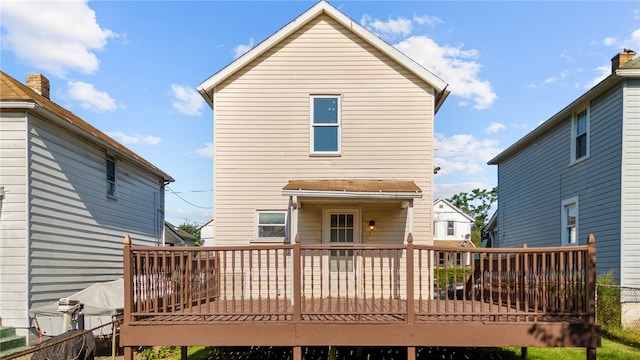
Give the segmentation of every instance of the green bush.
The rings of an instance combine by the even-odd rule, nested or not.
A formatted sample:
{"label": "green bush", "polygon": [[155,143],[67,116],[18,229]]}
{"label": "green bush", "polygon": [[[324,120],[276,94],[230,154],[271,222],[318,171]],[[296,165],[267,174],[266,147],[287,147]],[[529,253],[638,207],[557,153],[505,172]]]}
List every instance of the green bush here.
{"label": "green bush", "polygon": [[597,299],[596,314],[598,323],[605,329],[611,328],[616,329],[620,328],[621,324],[621,314],[620,289],[615,282],[615,274],[612,270],[606,273],[600,274],[597,279]]}

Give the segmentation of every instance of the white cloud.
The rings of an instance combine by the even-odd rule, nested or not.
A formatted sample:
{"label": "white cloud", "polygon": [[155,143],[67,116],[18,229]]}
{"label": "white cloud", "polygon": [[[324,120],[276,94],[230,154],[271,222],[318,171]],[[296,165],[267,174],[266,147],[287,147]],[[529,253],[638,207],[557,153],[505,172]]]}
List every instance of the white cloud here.
{"label": "white cloud", "polygon": [[[535,83],[527,85],[528,88],[540,88],[544,86],[545,85],[557,82],[565,79],[569,77],[570,76],[570,72],[565,70],[561,72],[558,75],[550,76],[545,79],[540,83],[537,84]],[[579,72],[581,71],[577,71],[575,72]]]}
{"label": "white cloud", "polygon": [[592,79],[583,83],[584,84],[578,84],[577,86],[585,89],[589,89],[591,88],[603,80],[608,76],[611,74],[611,65],[604,65],[598,67],[594,69],[596,76]]}
{"label": "white cloud", "polygon": [[490,134],[495,133],[496,133],[501,130],[503,130],[505,129],[505,125],[501,123],[495,122],[491,122],[489,126],[487,127],[486,132]]}
{"label": "white cloud", "polygon": [[480,80],[479,75],[482,66],[476,61],[479,56],[478,49],[464,50],[462,45],[455,47],[445,45],[441,46],[426,36],[412,36],[395,45],[402,52],[449,83],[449,88],[453,95],[463,98],[462,105],[468,104],[465,100],[472,100],[475,109],[484,109],[490,107],[497,98],[489,81]]}
{"label": "white cloud", "polygon": [[482,173],[486,167],[486,163],[498,154],[502,150],[498,146],[498,141],[491,139],[478,139],[472,135],[468,134],[459,134],[448,137],[441,134],[436,134],[434,147],[435,153],[434,159],[435,165],[441,167],[441,169],[438,174],[443,175],[459,172],[468,175],[476,175]]}
{"label": "white cloud", "polygon": [[191,116],[197,116],[201,115],[201,111],[204,105],[204,101],[198,92],[191,88],[187,86],[172,84],[171,86],[174,99],[172,102],[173,107],[183,114]]}
{"label": "white cloud", "polygon": [[88,5],[86,1],[45,1],[39,2],[21,1],[3,1],[0,22],[2,29],[1,42],[4,47],[14,52],[17,58],[26,63],[60,77],[64,77],[68,71],[76,71],[86,74],[93,74],[99,67],[99,61],[95,53],[105,47],[109,38],[118,36],[110,30],[101,28],[97,21],[95,13]]}
{"label": "white cloud", "polygon": [[611,46],[615,44],[616,43],[616,39],[612,37],[608,37],[604,39],[603,38],[602,44],[606,46]]}
{"label": "white cloud", "polygon": [[195,152],[197,155],[205,157],[213,157],[213,143],[206,143],[204,147],[196,149]]}
{"label": "white cloud", "polygon": [[413,20],[417,23],[423,25],[423,24],[432,25],[430,26],[434,27],[437,25],[444,23],[444,21],[437,17],[430,16],[426,15],[420,16],[414,15]]}
{"label": "white cloud", "polygon": [[137,144],[156,145],[160,143],[161,139],[158,137],[150,135],[128,135],[120,131],[116,131],[114,132],[107,132],[107,135],[117,140],[121,143],[126,145],[127,144]]}
{"label": "white cloud", "polygon": [[624,48],[629,48],[636,51],[640,48],[640,28],[633,31],[627,38],[619,40],[614,37],[607,37],[601,41],[604,46],[618,48],[616,49],[621,50]]}
{"label": "white cloud", "polygon": [[250,50],[254,47],[254,39],[250,37],[248,45],[243,44],[239,45],[234,48],[234,58],[237,58],[241,56]]}
{"label": "white cloud", "polygon": [[365,27],[387,40],[394,40],[398,35],[405,36],[410,35],[412,28],[412,21],[408,19],[401,17],[395,19],[389,18],[387,22],[377,19],[373,19],[368,15],[364,15],[360,21],[361,25]]}
{"label": "white cloud", "polygon": [[106,92],[99,91],[91,84],[79,81],[70,81],[67,83],[68,89],[67,94],[71,99],[79,101],[82,107],[94,111],[106,111],[115,110],[117,107],[115,100]]}

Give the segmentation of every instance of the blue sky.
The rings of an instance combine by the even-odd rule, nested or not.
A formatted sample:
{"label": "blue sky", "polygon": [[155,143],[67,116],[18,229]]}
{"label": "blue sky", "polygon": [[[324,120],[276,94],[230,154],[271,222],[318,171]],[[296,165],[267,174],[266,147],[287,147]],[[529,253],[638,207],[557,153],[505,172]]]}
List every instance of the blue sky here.
{"label": "blue sky", "polygon": [[[29,73],[42,73],[50,79],[51,99],[100,129],[176,178],[166,195],[166,219],[175,224],[205,222],[213,216],[213,169],[211,147],[213,140],[213,113],[195,90],[198,85],[237,57],[275,32],[313,5],[316,1],[83,1],[43,2],[3,0],[1,4],[1,70],[23,82]],[[442,168],[436,177],[435,198],[447,198],[458,192],[495,186],[497,169],[486,162],[568,104],[610,73],[611,57],[626,47],[640,52],[640,2],[621,2],[395,1],[335,1],[331,4],[445,80],[452,92],[436,117],[435,163]]]}

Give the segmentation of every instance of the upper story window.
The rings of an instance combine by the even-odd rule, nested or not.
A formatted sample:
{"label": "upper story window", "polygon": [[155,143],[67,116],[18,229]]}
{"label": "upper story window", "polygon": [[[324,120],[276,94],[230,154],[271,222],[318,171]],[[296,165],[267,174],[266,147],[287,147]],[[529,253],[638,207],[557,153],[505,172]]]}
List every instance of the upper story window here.
{"label": "upper story window", "polygon": [[263,211],[261,210],[256,212],[256,241],[271,241],[280,242],[285,240],[286,228],[286,211]]}
{"label": "upper story window", "polygon": [[573,197],[562,202],[561,207],[562,215],[561,213],[562,231],[561,237],[562,245],[574,245],[578,244],[578,197]]}
{"label": "upper story window", "polygon": [[572,150],[571,163],[575,162],[589,156],[589,113],[587,108],[573,115],[572,126]]}
{"label": "upper story window", "polygon": [[320,155],[340,155],[340,97],[336,95],[312,95],[310,99],[311,105],[310,119],[311,125],[310,138],[310,150],[311,154]]}
{"label": "upper story window", "polygon": [[447,235],[449,236],[451,236],[455,235],[455,225],[454,221],[447,221]]}
{"label": "upper story window", "polygon": [[116,162],[114,156],[106,155],[106,187],[107,195],[112,197],[116,197]]}

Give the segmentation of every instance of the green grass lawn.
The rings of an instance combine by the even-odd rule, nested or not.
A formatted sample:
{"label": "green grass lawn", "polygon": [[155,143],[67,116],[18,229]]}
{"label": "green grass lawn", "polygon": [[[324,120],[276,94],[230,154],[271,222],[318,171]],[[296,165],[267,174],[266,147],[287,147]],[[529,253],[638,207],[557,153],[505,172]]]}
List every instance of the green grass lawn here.
{"label": "green grass lawn", "polygon": [[[597,356],[598,360],[635,360],[640,359],[640,348],[633,347],[622,344],[606,338],[602,336],[602,346],[597,349]],[[548,359],[559,360],[584,360],[586,357],[586,350],[583,348],[528,348],[528,360],[544,360]],[[520,356],[520,348],[512,348],[518,357]]]}

